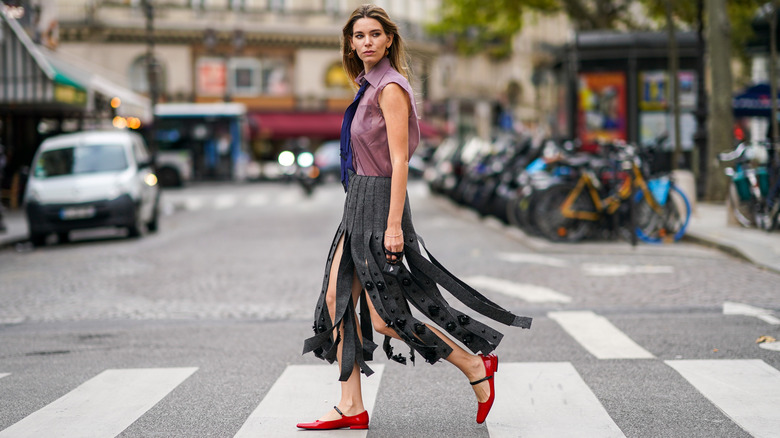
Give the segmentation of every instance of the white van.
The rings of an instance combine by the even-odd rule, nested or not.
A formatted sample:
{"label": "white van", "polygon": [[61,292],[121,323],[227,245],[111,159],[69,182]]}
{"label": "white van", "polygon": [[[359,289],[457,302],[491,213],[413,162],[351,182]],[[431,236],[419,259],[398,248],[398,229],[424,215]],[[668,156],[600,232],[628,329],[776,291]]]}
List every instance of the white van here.
{"label": "white van", "polygon": [[57,233],[60,242],[68,242],[70,230],[103,227],[127,227],[130,238],[140,236],[145,230],[156,231],[158,226],[160,192],[156,177],[152,169],[152,158],[142,137],[132,132],[115,130],[81,132],[50,137],[43,142],[35,155],[24,198],[31,242],[36,246],[45,244],[48,234]]}

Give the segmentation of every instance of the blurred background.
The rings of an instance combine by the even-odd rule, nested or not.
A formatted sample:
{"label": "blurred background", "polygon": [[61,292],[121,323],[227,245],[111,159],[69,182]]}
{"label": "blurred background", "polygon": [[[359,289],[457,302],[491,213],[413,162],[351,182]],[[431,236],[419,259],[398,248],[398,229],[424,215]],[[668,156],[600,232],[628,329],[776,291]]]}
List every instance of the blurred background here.
{"label": "blurred background", "polygon": [[[7,162],[1,183],[3,204],[12,209],[20,207],[27,174],[36,149],[45,138],[60,133],[111,126],[142,132],[155,156],[162,186],[180,185],[189,180],[265,180],[285,175],[278,156],[285,150],[303,149],[313,153],[329,141],[338,139],[341,117],[355,92],[342,69],[339,46],[342,25],[361,0],[3,0],[0,34],[0,136]],[[689,170],[693,184],[687,197],[725,200],[728,182],[714,157],[744,139],[763,140],[771,136],[772,35],[776,34],[774,3],[756,0],[511,0],[476,2],[461,0],[377,0],[398,23],[408,46],[424,145],[431,151],[447,138],[462,143],[475,136],[490,142],[503,131],[540,143],[546,139],[575,140],[577,149],[594,150],[599,142],[623,141],[655,146],[659,166]],[[323,149],[320,168],[331,154]]]}

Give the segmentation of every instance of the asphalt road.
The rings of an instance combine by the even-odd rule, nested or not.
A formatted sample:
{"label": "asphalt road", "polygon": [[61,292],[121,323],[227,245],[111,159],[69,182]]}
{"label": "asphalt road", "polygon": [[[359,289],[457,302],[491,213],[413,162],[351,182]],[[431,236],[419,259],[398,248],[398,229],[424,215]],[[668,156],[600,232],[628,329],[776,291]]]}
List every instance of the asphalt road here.
{"label": "asphalt road", "polygon": [[[310,336],[314,302],[321,287],[325,256],[341,214],[343,192],[338,185],[319,187],[310,199],[295,185],[265,183],[242,185],[202,185],[164,192],[165,214],[158,233],[131,240],[111,231],[74,234],[72,243],[35,249],[25,246],[0,250],[0,436],[65,436],[180,437],[285,436],[296,434],[295,421],[312,421],[337,401],[337,368],[301,353],[303,338]],[[416,227],[433,254],[450,270],[514,313],[535,317],[532,330],[502,329],[506,336],[498,351],[501,363],[496,379],[498,401],[485,426],[474,423],[476,404],[468,382],[449,364],[402,366],[378,356],[374,363],[381,375],[365,379],[368,393],[373,389],[370,437],[422,436],[431,437],[542,436],[739,437],[780,435],[780,351],[763,348],[754,341],[764,335],[780,339],[780,276],[713,250],[685,243],[632,248],[626,242],[598,242],[575,245],[553,244],[529,237],[430,194],[421,182],[412,182],[409,191]],[[331,372],[333,381],[308,383],[305,378]],[[364,431],[348,431],[343,436],[366,436]]]}

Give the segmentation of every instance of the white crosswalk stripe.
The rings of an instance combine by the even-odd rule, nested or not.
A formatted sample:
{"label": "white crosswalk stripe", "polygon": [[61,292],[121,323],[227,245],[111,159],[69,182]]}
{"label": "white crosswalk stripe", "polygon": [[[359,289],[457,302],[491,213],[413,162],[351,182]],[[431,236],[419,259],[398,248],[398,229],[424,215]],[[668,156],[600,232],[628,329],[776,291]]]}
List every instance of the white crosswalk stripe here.
{"label": "white crosswalk stripe", "polygon": [[463,277],[463,281],[478,290],[483,289],[522,299],[529,302],[539,303],[548,302],[566,303],[571,302],[571,297],[555,291],[551,289],[535,285],[518,283],[502,279],[484,276]]}
{"label": "white crosswalk stripe", "polygon": [[496,393],[496,399],[487,422],[491,438],[518,437],[530,438],[563,437],[625,437],[622,432],[609,415],[600,402],[570,363],[515,363],[499,364],[501,391]]}
{"label": "white crosswalk stripe", "polygon": [[558,311],[548,313],[549,317],[559,323],[563,329],[593,355],[600,359],[647,359],[654,358],[654,355],[644,349],[616,327],[605,318],[590,311]]}
{"label": "white crosswalk stripe", "polygon": [[636,274],[670,274],[674,273],[674,267],[663,265],[645,265],[636,266],[621,264],[604,264],[586,263],[581,266],[582,271],[585,275],[592,276],[622,276]]}
{"label": "white crosswalk stripe", "polygon": [[115,437],[163,398],[171,391],[195,372],[198,368],[162,368],[158,369],[117,369],[107,370],[84,383],[67,394],[6,429],[0,432],[1,438],[78,437]]}
{"label": "white crosswalk stripe", "polygon": [[[625,437],[623,432],[571,362],[504,363],[499,365],[500,388],[486,425],[490,438],[519,437],[523,438],[570,436],[605,437]],[[159,369],[108,369],[62,397],[0,432],[0,437],[112,437],[121,433],[195,372],[198,368],[163,368]],[[780,371],[760,360],[669,360],[665,362],[737,425],[754,437],[776,437],[780,426]],[[253,436],[294,437],[302,433],[294,426],[298,421],[314,420],[337,404],[340,392],[337,367],[330,365],[290,365],[282,373],[257,407],[244,422],[235,436],[240,438]],[[367,410],[372,413],[383,379],[384,364],[374,364],[375,375],[362,380],[364,401]],[[371,430],[342,430],[322,432],[309,431],[305,435],[336,437],[367,437]],[[0,378],[11,374],[0,372]]]}
{"label": "white crosswalk stripe", "polygon": [[780,431],[780,371],[760,360],[674,360],[665,362],[679,373],[731,419],[745,430],[756,438],[768,437],[778,437]]}
{"label": "white crosswalk stripe", "polygon": [[277,205],[306,207],[312,205],[333,204],[337,205],[343,202],[343,193],[315,193],[312,197],[305,197],[302,191],[294,190],[289,191],[277,191],[272,193],[256,192],[234,194],[230,193],[216,194],[199,194],[187,193],[183,194],[174,192],[164,194],[163,200],[166,210],[171,212],[180,211],[219,210],[226,210],[234,208],[256,208]]}
{"label": "white crosswalk stripe", "polygon": [[247,196],[246,201],[246,205],[252,207],[256,207],[266,205],[268,204],[270,200],[268,196],[261,193],[258,193]]}
{"label": "white crosswalk stripe", "polygon": [[[338,368],[322,365],[293,365],[287,367],[260,404],[247,420],[235,437],[253,437],[264,436],[281,438],[288,437],[299,437],[300,431],[294,426],[303,419],[312,419],[304,421],[314,421],[337,404],[340,391],[340,383],[337,379]],[[365,409],[372,413],[384,368],[383,364],[371,365],[375,373],[370,378],[361,380]],[[347,430],[342,432],[334,431],[326,432],[328,437],[365,437],[368,431]],[[307,436],[316,432],[308,431]]]}
{"label": "white crosswalk stripe", "polygon": [[238,201],[237,197],[235,195],[227,194],[221,194],[214,199],[213,203],[213,207],[216,209],[221,210],[230,208],[236,205]]}

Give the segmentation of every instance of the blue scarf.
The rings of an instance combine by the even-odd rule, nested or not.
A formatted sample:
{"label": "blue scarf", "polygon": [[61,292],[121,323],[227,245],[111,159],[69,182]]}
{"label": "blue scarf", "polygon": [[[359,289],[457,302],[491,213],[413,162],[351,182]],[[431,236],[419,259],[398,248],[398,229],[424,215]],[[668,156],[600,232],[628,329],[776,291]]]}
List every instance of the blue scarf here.
{"label": "blue scarf", "polygon": [[351,127],[359,102],[369,83],[365,78],[364,81],[357,93],[353,101],[346,109],[342,124],[340,140],[341,170],[341,181],[346,192],[348,187],[349,169],[354,172],[353,157],[353,151],[351,145]]}

